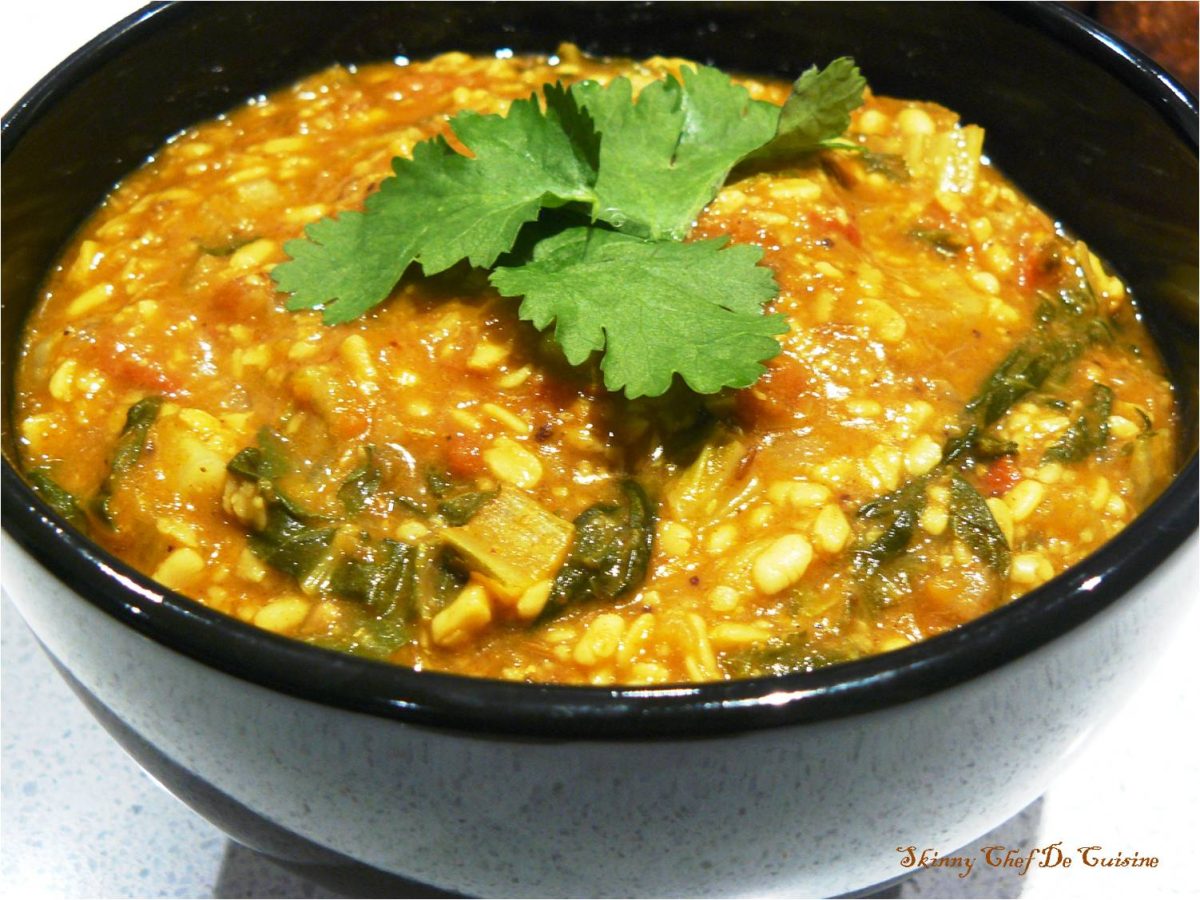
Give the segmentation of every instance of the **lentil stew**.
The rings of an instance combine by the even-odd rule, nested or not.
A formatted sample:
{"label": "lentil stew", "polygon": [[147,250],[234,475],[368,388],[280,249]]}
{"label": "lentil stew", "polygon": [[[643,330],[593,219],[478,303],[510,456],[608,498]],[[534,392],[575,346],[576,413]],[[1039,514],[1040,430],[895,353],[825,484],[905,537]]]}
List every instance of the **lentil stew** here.
{"label": "lentil stew", "polygon": [[[207,606],[294,638],[407,665],[508,679],[602,684],[701,681],[801,670],[898,648],[971,620],[1054,577],[1124,527],[1165,485],[1175,466],[1173,394],[1122,281],[986,163],[982,130],[935,104],[868,96],[846,136],[860,151],[832,151],[738,171],[698,218],[690,238],[722,237],[760,247],[781,288],[770,308],[790,324],[764,376],[749,388],[703,396],[677,385],[661,397],[630,399],[606,391],[595,365],[575,367],[470,268],[404,280],[388,302],[357,321],[328,327],[317,312],[288,312],[269,274],[308,223],[361,205],[391,167],[462,108],[494,113],[550,81],[628,77],[640,88],[682,61],[603,62],[564,47],[555,58],[473,58],[451,53],[420,63],[335,67],[180,134],[117,188],[64,254],[28,327],[18,381],[17,421],[27,478],[55,509],[121,558]],[[754,98],[782,104],[788,84],[740,79]]]}

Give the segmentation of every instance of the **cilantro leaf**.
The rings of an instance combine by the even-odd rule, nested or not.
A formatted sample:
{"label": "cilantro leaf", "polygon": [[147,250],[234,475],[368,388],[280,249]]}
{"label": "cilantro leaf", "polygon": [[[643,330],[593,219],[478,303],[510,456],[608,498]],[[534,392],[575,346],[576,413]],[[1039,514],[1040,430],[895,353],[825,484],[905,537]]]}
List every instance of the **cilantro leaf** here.
{"label": "cilantro leaf", "polygon": [[532,260],[520,266],[495,268],[490,280],[503,296],[524,295],[519,314],[541,330],[555,322],[555,337],[571,364],[580,364],[594,351],[603,351],[601,365],[608,390],[624,390],[629,397],[662,395],[677,372],[694,391],[711,394],[725,387],[747,387],[765,371],[760,362],[777,354],[780,348],[773,336],[788,330],[783,315],[762,315],[762,307],[778,290],[770,269],[758,265],[762,250],[750,245],[725,246],[724,238],[697,242],[651,241],[599,228],[579,227],[565,230],[536,244]]}
{"label": "cilantro leaf", "polygon": [[813,66],[800,75],[779,114],[777,130],[773,138],[748,156],[754,159],[773,159],[783,156],[799,155],[832,146],[858,149],[856,145],[836,141],[849,128],[851,112],[863,103],[863,92],[868,84],[852,58],[840,57],[821,70]]}
{"label": "cilantro leaf", "polygon": [[459,155],[442,137],[417,144],[412,159],[393,159],[393,172],[366,201],[363,213],[350,212],[309,225],[306,240],[288,241],[284,249],[293,259],[275,268],[272,276],[281,290],[292,293],[287,308],[294,310],[323,306],[327,325],[353,320],[385,298],[412,262],[418,261],[427,275],[442,271],[465,259],[475,266],[489,267],[515,244],[520,227],[536,218],[541,208],[560,206],[573,201],[592,203],[595,172],[590,158],[596,140],[587,117],[573,113],[569,133],[562,118],[565,91],[546,90],[556,98],[544,113],[535,97],[513,103],[506,117],[462,111],[451,122],[455,135],[474,156]]}
{"label": "cilantro leaf", "polygon": [[[751,99],[749,92],[713,67],[684,67],[678,76],[650,83],[635,98],[628,78],[543,87],[544,109],[536,96],[514,102],[505,116],[460,112],[449,123],[465,154],[440,137],[417,144],[411,159],[393,159],[393,172],[365,202],[363,210],[321,220],[283,248],[292,257],[272,272],[290,310],[322,308],[326,324],[349,322],[385,299],[412,263],[431,276],[463,261],[490,268],[505,254],[518,261],[492,271],[492,283],[503,295],[524,296],[520,314],[543,329],[556,322],[555,334],[572,364],[600,351],[606,386],[633,396],[662,394],[677,374],[698,393],[751,385],[780,346],[772,337],[787,330],[782,316],[763,316],[762,305],[778,291],[770,271],[757,265],[762,251],[750,246],[725,247],[722,240],[682,244],[698,214],[716,195],[735,164],[855,145],[839,141],[866,86],[853,60],[843,58],[801,74],[783,108]],[[615,229],[591,227],[598,219]],[[567,208],[546,216],[542,210]]]}
{"label": "cilantro leaf", "polygon": [[601,137],[596,193],[598,198],[597,216],[624,232],[644,237],[681,239],[687,235],[697,214],[716,194],[735,162],[772,138],[779,111],[773,104],[752,100],[748,92],[717,69],[705,66],[681,69],[682,82],[671,76],[644,86],[634,103],[632,83],[622,76],[604,86],[592,81],[577,82],[571,89],[580,106],[590,114]]}

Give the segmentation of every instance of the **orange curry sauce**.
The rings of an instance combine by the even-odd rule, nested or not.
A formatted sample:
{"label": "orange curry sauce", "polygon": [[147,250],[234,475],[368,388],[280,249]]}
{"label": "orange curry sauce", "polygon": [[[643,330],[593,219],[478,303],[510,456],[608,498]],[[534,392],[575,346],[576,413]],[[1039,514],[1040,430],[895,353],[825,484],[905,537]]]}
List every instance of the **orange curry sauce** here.
{"label": "orange curry sauce", "polygon": [[[985,162],[982,131],[935,104],[869,96],[846,137],[869,152],[830,151],[766,171],[736,172],[699,219],[692,237],[724,236],[761,246],[782,290],[769,307],[790,320],[782,351],[754,387],[703,398],[678,387],[660,398],[631,401],[604,391],[595,367],[574,368],[477,273],[461,268],[428,280],[410,272],[389,301],[349,325],[324,326],[318,312],[288,312],[268,273],[311,221],[357,207],[402,156],[463,108],[496,113],[550,81],[629,75],[637,87],[681,65],[681,61],[595,62],[566,47],[554,58],[474,58],[450,53],[422,63],[334,67],[181,133],[116,188],[63,254],[26,329],[16,415],[26,470],[45,496],[73,500],[91,537],[130,564],[213,609],[285,635],[406,665],[509,679],[596,684],[700,681],[809,668],[904,646],[971,620],[1052,578],[1126,526],[1166,484],[1175,461],[1173,394],[1123,283]],[[644,574],[634,565],[614,597],[559,590],[589,508],[626,554],[653,544]],[[945,464],[955,439],[986,419],[979,399],[1017,357],[1054,356],[1050,374],[983,426],[965,462]],[[787,84],[742,79],[753,97],[782,103]],[[269,542],[301,520],[308,530],[284,553]],[[638,517],[631,482],[647,505]]]}

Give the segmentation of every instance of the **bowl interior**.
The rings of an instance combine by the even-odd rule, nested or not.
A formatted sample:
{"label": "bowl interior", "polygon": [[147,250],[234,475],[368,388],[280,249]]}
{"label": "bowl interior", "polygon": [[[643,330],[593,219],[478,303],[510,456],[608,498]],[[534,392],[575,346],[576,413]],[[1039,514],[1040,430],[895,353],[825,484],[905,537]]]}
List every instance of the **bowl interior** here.
{"label": "bowl interior", "polygon": [[[1195,102],[1139,55],[1119,48],[1065,8],[944,4],[408,4],[187,4],[150,7],[107,32],[44,80],[5,118],[3,153],[3,446],[6,490],[22,490],[8,467],[18,459],[11,419],[13,372],[23,321],[56,254],[114,183],[176,131],[330,63],[427,56],[444,50],[550,52],[565,39],[597,54],[685,56],[733,70],[786,77],[841,55],[854,55],[877,93],[937,100],[987,129],[987,154],[1003,171],[1070,230],[1086,238],[1130,283],[1178,385],[1182,428],[1180,465],[1191,471],[1191,482],[1173,502],[1194,505],[1197,390],[1197,171]],[[816,673],[804,685],[885,672],[891,663],[841,667],[848,675]],[[1195,527],[1184,510],[1177,542]],[[259,638],[278,651],[279,639]]]}

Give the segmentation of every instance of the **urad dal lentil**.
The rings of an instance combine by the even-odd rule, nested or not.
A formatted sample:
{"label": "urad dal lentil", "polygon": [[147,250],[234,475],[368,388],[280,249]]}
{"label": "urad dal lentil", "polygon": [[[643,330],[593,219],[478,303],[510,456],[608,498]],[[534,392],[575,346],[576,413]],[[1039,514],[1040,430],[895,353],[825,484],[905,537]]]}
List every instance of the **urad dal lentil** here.
{"label": "urad dal lentil", "polygon": [[[679,60],[601,63],[564,48],[558,57],[489,59],[450,53],[422,63],[334,67],[178,135],[117,188],[64,253],[28,326],[19,376],[17,420],[26,470],[43,495],[105,547],[169,587],[262,629],[411,666],[510,679],[599,684],[708,680],[806,669],[901,647],[973,619],[1054,577],[1120,531],[1162,489],[1174,466],[1173,394],[1122,282],[985,162],[981,130],[935,104],[869,96],[847,135],[867,153],[828,152],[733,177],[699,218],[692,237],[724,236],[760,246],[782,289],[772,305],[791,325],[766,373],[753,387],[702,398],[678,387],[660,398],[631,401],[603,390],[594,368],[574,369],[473,271],[405,281],[387,304],[349,325],[325,326],[316,312],[288,313],[268,274],[308,222],[359,205],[390,167],[464,108],[494,113],[547,82],[628,74],[637,86],[678,68]],[[754,98],[782,103],[787,84],[743,79]],[[587,568],[588,550],[607,559],[603,578]],[[1034,370],[1034,389],[1011,390]]]}

